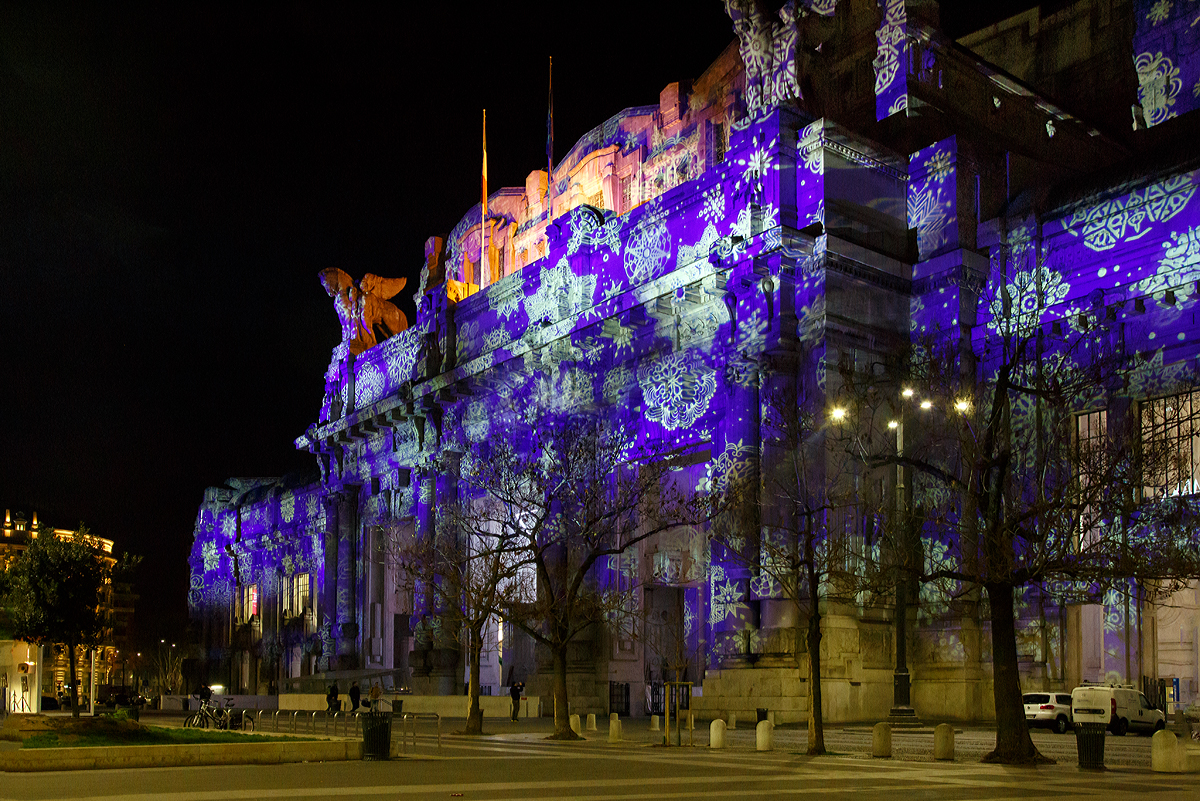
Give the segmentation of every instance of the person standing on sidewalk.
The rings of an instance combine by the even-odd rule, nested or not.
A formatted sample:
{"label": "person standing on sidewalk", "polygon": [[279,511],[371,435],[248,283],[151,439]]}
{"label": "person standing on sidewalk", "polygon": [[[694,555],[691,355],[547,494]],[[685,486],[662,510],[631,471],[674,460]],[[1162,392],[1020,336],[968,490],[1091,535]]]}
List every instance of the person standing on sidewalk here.
{"label": "person standing on sidewalk", "polygon": [[512,701],[511,712],[511,722],[517,722],[521,698],[524,687],[523,682],[514,682],[510,688],[510,696]]}
{"label": "person standing on sidewalk", "polygon": [[369,691],[370,711],[375,712],[379,711],[379,704],[382,694],[382,688],[378,681],[375,681],[372,685]]}
{"label": "person standing on sidewalk", "polygon": [[349,690],[350,707],[350,711],[354,711],[358,708],[361,695],[361,692],[357,680],[353,681]]}

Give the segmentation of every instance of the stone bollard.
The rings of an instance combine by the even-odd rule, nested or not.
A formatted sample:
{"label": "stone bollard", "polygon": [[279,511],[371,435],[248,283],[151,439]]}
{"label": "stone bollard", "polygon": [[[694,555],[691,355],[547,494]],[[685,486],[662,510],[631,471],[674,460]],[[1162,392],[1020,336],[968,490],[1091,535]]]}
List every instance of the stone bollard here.
{"label": "stone bollard", "polygon": [[571,730],[577,735],[581,735],[580,716],[577,714],[573,714],[569,716],[569,722]]}
{"label": "stone bollard", "polygon": [[737,717],[736,713],[731,711],[728,716],[728,729],[732,730],[736,730]]}
{"label": "stone bollard", "polygon": [[615,712],[610,715],[610,723],[608,739],[608,743],[616,743],[621,741],[622,737],[622,723],[617,716]]}
{"label": "stone bollard", "polygon": [[619,720],[619,716],[617,712],[614,712],[610,713],[609,718],[610,722]]}
{"label": "stone bollard", "polygon": [[709,747],[713,749],[721,749],[725,748],[725,741],[726,725],[724,721],[718,718],[713,720],[710,725],[710,743]]}
{"label": "stone bollard", "polygon": [[596,719],[596,715],[593,713],[588,713],[586,721],[586,730],[591,731],[597,731]]}
{"label": "stone bollard", "polygon": [[1151,768],[1153,772],[1172,773],[1184,773],[1187,769],[1187,758],[1186,747],[1178,742],[1178,738],[1173,732],[1164,729],[1154,733],[1151,743]]}
{"label": "stone bollard", "polygon": [[772,750],[773,740],[773,725],[769,720],[765,720],[758,723],[756,727],[756,750],[761,751],[768,751]]}
{"label": "stone bollard", "polygon": [[892,738],[891,725],[886,722],[880,722],[875,725],[873,729],[872,746],[872,756],[876,758],[891,758],[892,754]]}
{"label": "stone bollard", "polygon": [[650,723],[651,721],[650,730],[653,731],[660,731],[660,719],[658,715],[651,715]]}
{"label": "stone bollard", "polygon": [[948,760],[953,761],[955,754],[955,731],[953,726],[949,724],[943,723],[935,727],[934,736],[934,756],[935,760]]}

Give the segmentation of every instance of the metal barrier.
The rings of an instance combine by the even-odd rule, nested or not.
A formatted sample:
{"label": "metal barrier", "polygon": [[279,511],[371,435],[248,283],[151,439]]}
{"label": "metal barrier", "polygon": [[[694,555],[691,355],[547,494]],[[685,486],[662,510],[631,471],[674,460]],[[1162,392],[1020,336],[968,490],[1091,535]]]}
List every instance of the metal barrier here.
{"label": "metal barrier", "polygon": [[441,715],[434,713],[403,713],[401,717],[401,736],[402,752],[406,753],[408,733],[411,731],[414,753],[417,745],[416,732],[416,723],[418,719],[435,719],[437,726],[437,747],[441,749]]}

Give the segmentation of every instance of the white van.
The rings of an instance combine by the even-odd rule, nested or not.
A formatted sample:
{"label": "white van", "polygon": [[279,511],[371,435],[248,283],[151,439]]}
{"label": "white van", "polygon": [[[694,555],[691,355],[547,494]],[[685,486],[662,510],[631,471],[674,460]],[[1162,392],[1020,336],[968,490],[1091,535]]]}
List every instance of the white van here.
{"label": "white van", "polygon": [[1165,714],[1160,710],[1154,709],[1143,694],[1130,685],[1085,685],[1073,689],[1071,696],[1072,716],[1075,724],[1088,723],[1102,723],[1115,735],[1121,736],[1132,730],[1148,735],[1165,727]]}

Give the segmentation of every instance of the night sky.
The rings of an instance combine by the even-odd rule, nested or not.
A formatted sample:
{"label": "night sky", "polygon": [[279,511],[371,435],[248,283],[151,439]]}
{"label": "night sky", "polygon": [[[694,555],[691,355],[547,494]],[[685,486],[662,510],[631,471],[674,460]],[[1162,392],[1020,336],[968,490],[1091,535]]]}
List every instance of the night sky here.
{"label": "night sky", "polygon": [[[547,55],[554,56],[556,156],[621,107],[655,104],[666,83],[696,79],[734,37],[719,0],[633,4],[571,5],[545,1],[508,4],[432,3],[402,12],[340,3],[268,4],[163,3],[115,9],[106,5],[0,4],[0,466],[2,505],[62,528],[84,524],[144,559],[138,577],[138,637],[177,636],[186,618],[187,556],[202,490],[231,476],[276,476],[313,467],[312,457],[295,451],[291,441],[316,420],[330,351],[340,338],[336,315],[315,276],[324,267],[410,278],[400,306],[410,315],[426,237],[446,234],[479,197],[480,109],[487,107],[490,187],[523,186],[528,171],[545,167]],[[983,12],[943,2],[943,26],[956,36],[1035,3],[996,2]]]}

